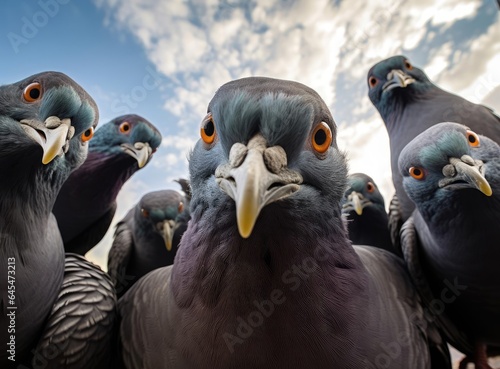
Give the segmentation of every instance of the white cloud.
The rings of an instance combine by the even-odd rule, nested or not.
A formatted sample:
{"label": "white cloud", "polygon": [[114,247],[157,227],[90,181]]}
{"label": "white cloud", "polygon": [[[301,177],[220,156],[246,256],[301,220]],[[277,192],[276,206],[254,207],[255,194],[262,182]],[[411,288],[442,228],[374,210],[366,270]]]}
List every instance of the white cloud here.
{"label": "white cloud", "polygon": [[444,4],[438,11],[435,11],[432,17],[432,25],[448,24],[452,24],[456,21],[462,19],[469,18],[475,15],[480,7],[481,3],[480,1],[472,1],[465,3],[458,3],[455,1],[450,0],[449,2]]}

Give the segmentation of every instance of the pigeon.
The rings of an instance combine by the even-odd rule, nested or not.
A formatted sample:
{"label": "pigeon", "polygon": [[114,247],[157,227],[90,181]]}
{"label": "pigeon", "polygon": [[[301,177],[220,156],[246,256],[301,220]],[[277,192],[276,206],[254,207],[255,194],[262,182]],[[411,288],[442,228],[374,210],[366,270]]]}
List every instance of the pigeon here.
{"label": "pigeon", "polygon": [[486,346],[500,347],[500,270],[497,265],[500,255],[497,241],[500,234],[497,228],[500,221],[500,146],[494,141],[473,131],[470,127],[457,123],[447,122],[432,126],[412,140],[402,151],[398,161],[405,191],[416,206],[413,214],[404,225],[402,231],[402,248],[413,278],[428,301],[434,301],[434,307],[442,316],[451,343],[468,356],[466,361],[474,361],[478,369],[490,368],[487,363]]}
{"label": "pigeon", "polygon": [[395,252],[389,231],[388,223],[389,221],[385,206],[384,199],[373,179],[369,176],[363,173],[353,173],[348,176],[348,187],[344,194],[342,201],[342,209],[343,215],[347,224],[349,237],[354,244],[375,246],[391,252]]}
{"label": "pigeon", "polygon": [[116,198],[121,188],[130,177],[148,163],[161,142],[161,135],[157,128],[143,117],[132,114],[115,118],[98,129],[90,142],[88,156],[84,164],[71,174],[63,186],[57,198],[53,211],[58,223],[63,239],[66,252],[73,252],[83,255],[101,241],[110,226],[117,207]]}
{"label": "pigeon", "polygon": [[433,324],[426,319],[424,310],[400,259],[384,250],[368,246],[352,247],[343,224],[340,202],[347,184],[347,164],[336,143],[336,127],[328,107],[314,90],[298,82],[262,77],[249,77],[226,83],[218,89],[208,107],[208,113],[201,123],[199,139],[189,157],[190,180],[192,189],[191,218],[172,266],[156,269],[139,280],[119,301],[121,358],[127,368],[318,368],[451,368],[446,344]]}
{"label": "pigeon", "polygon": [[428,128],[438,123],[447,121],[465,124],[479,134],[482,134],[500,143],[500,118],[490,109],[482,105],[475,104],[442,89],[431,82],[424,71],[415,66],[404,56],[393,56],[376,64],[369,70],[367,80],[369,91],[369,98],[380,114],[386,126],[390,141],[392,176],[400,208],[400,214],[403,222],[409,217],[414,209],[414,204],[407,196],[402,185],[402,178],[398,169],[398,158],[403,148],[414,138]]}
{"label": "pigeon", "polygon": [[[5,345],[0,352],[0,366],[4,368],[34,367],[57,368],[99,368],[107,359],[116,311],[116,298],[110,279],[94,265],[80,260],[78,264],[95,271],[94,275],[97,279],[87,273],[74,284],[72,270],[65,270],[66,261],[62,239],[55,218],[51,212],[59,190],[72,171],[84,162],[88,149],[88,141],[92,138],[98,119],[98,110],[94,101],[83,88],[66,75],[58,72],[42,72],[12,84],[0,86],[0,169],[3,174],[0,179],[0,278],[1,282],[0,317],[1,342]],[[89,290],[89,283],[103,287]],[[80,301],[93,301],[84,308]],[[50,331],[52,337],[43,336]]]}
{"label": "pigeon", "polygon": [[184,220],[189,211],[185,205],[183,196],[175,190],[162,190],[149,193],[143,196],[137,205],[129,211],[122,221],[117,224],[113,243],[108,255],[108,271],[115,286],[119,298],[141,277],[154,269],[173,264],[180,238],[179,235],[174,243],[174,237],[178,227],[182,224],[186,228],[184,223],[180,219]]}

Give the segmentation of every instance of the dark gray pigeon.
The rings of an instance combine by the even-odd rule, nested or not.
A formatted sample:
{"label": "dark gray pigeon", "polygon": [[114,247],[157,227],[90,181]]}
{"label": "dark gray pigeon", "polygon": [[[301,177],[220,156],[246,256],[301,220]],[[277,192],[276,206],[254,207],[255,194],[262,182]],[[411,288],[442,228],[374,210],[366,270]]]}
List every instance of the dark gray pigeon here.
{"label": "dark gray pigeon", "polygon": [[375,246],[391,252],[395,252],[389,231],[388,222],[388,215],[385,209],[385,204],[384,199],[373,179],[369,176],[363,173],[353,173],[348,176],[348,187],[344,194],[341,204],[343,215],[347,224],[349,237],[354,244]]}
{"label": "dark gray pigeon", "polygon": [[405,190],[416,206],[413,216],[405,223],[402,233],[402,245],[410,271],[427,301],[434,301],[434,308],[445,312],[445,329],[450,335],[449,339],[457,348],[468,355],[467,361],[474,361],[479,369],[491,368],[486,364],[486,346],[500,347],[500,270],[498,266],[500,251],[498,246],[500,217],[500,148],[498,144],[486,137],[477,134],[464,125],[453,123],[441,123],[426,130],[407,145],[400,155],[399,164]]}
{"label": "dark gray pigeon", "polygon": [[124,219],[117,224],[114,240],[108,256],[108,271],[114,284],[119,297],[125,293],[135,282],[150,271],[173,263],[182,234],[176,234],[179,227],[186,229],[186,224],[189,219],[189,211],[184,198],[179,192],[172,190],[162,190],[149,193],[143,196],[137,205],[128,212]]}
{"label": "dark gray pigeon", "polygon": [[130,114],[115,118],[98,129],[89,145],[89,151],[86,161],[77,170],[73,172],[63,186],[57,198],[53,211],[58,223],[64,243],[66,252],[73,252],[83,255],[102,240],[110,226],[116,210],[116,199],[121,188],[130,177],[148,163],[161,142],[161,135],[157,128],[143,117],[134,114]]}
{"label": "dark gray pigeon", "polygon": [[191,218],[173,266],[155,270],[138,281],[119,301],[121,347],[124,361],[128,368],[299,368],[450,368],[449,357],[446,346],[432,324],[426,320],[424,311],[405,271],[402,260],[383,250],[371,247],[352,247],[342,223],[340,202],[346,185],[347,169],[345,159],[337,147],[335,124],[327,106],[315,91],[297,82],[258,77],[230,81],[218,90],[208,107],[208,113],[201,125],[201,137],[191,154],[189,166],[192,191]]}
{"label": "dark gray pigeon", "polygon": [[403,148],[414,138],[419,134],[435,124],[448,121],[466,124],[477,133],[489,137],[495,141],[500,143],[500,118],[487,107],[470,102],[458,96],[443,90],[431,82],[424,72],[415,66],[404,56],[394,56],[378,63],[369,70],[367,79],[369,91],[368,95],[373,104],[378,110],[386,126],[390,138],[392,177],[401,209],[402,220],[406,220],[411,214],[414,208],[414,204],[407,196],[402,186],[402,178],[398,168],[398,157]]}
{"label": "dark gray pigeon", "polygon": [[[0,368],[42,367],[47,368],[100,368],[103,360],[107,360],[111,342],[112,323],[114,319],[116,298],[110,280],[94,266],[81,260],[80,265],[96,271],[93,275],[86,273],[78,283],[73,283],[71,270],[65,270],[64,248],[55,218],[51,212],[59,189],[72,171],[83,163],[87,154],[88,144],[98,120],[97,105],[84,90],[66,75],[56,72],[44,72],[9,85],[0,86],[0,170],[3,174],[0,178],[0,277],[1,284],[0,315],[0,336],[3,347],[0,353]],[[97,290],[88,288],[89,284],[103,286]],[[92,300],[92,304],[84,306],[79,302]]]}

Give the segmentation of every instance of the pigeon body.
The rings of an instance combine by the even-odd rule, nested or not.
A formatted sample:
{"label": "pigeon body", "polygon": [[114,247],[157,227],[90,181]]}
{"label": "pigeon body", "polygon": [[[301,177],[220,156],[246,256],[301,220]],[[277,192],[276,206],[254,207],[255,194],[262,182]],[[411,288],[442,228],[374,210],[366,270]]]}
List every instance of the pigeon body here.
{"label": "pigeon body", "polygon": [[149,193],[143,196],[137,205],[128,212],[124,219],[117,224],[114,240],[108,256],[108,271],[116,288],[118,296],[122,295],[142,276],[155,269],[172,264],[176,254],[181,235],[175,235],[179,226],[185,227],[185,218],[190,216],[182,195],[175,190],[162,190]]}
{"label": "pigeon body", "polygon": [[368,368],[384,366],[390,368],[418,368],[431,367],[430,345],[443,352],[435,356],[440,368],[449,366],[446,347],[425,317],[417,296],[404,272],[402,261],[385,251],[370,247],[352,248],[342,223],[340,202],[346,185],[347,170],[345,159],[336,146],[334,121],[326,105],[315,91],[297,82],[255,77],[228,82],[219,89],[209,105],[208,114],[201,124],[201,136],[190,157],[190,177],[192,189],[191,217],[173,266],[155,270],[142,278],[119,301],[121,347],[127,368]]}
{"label": "pigeon body", "polygon": [[[15,331],[10,331],[15,337],[15,357],[4,349],[0,353],[1,368],[18,367],[22,364],[36,366],[39,359],[44,363],[44,367],[62,367],[52,362],[54,351],[38,352],[34,348],[47,327],[47,320],[52,319],[59,331],[74,322],[65,315],[51,314],[53,304],[66,298],[59,296],[63,284],[67,282],[65,278],[65,260],[63,244],[56,220],[51,212],[58,192],[69,173],[83,163],[87,154],[88,144],[98,120],[98,111],[94,101],[82,88],[66,75],[56,72],[46,72],[34,75],[16,83],[0,87],[0,169],[4,175],[0,179],[0,275],[2,282],[0,305],[1,314],[0,323],[2,344],[12,338],[7,333],[12,317],[6,314],[15,313]],[[99,323],[94,325],[93,316],[84,310],[79,312],[80,319],[90,318],[83,324],[90,334],[105,335],[99,328]],[[50,345],[49,349],[55,349],[62,354],[86,349],[86,342],[80,342],[77,349],[72,343],[65,347]],[[62,304],[73,310],[80,308],[69,299]],[[90,291],[72,286],[72,291],[84,295]],[[8,275],[12,275],[11,270],[15,270],[15,278],[8,282]],[[106,349],[104,338],[99,349]],[[77,367],[66,362],[65,368]],[[15,299],[11,299],[10,291],[14,291]],[[99,305],[99,300],[94,299],[94,304]],[[86,332],[78,332],[82,338]],[[8,262],[15,267],[8,268]],[[34,352],[34,361],[30,363]]]}
{"label": "pigeon body", "polygon": [[120,190],[126,181],[137,171],[145,166],[149,161],[153,153],[161,143],[161,134],[153,125],[141,116],[131,114],[118,117],[107,123],[97,130],[94,137],[90,142],[88,156],[83,165],[73,172],[64,185],[59,194],[53,210],[58,222],[65,246],[66,252],[74,252],[83,255],[98,243],[105,235],[113,219],[116,209],[116,199]]}
{"label": "pigeon body", "polygon": [[497,266],[500,255],[498,244],[500,213],[500,146],[489,138],[479,135],[464,125],[453,123],[441,123],[427,130],[416,138],[402,151],[399,162],[404,188],[416,205],[413,217],[407,221],[411,224],[405,226],[405,233],[411,225],[418,236],[418,245],[403,242],[403,248],[417,247],[422,267],[416,272],[423,273],[434,296],[442,296],[442,292],[451,283],[457,286],[455,295],[446,297],[453,300],[445,304],[446,314],[457,328],[467,336],[471,343],[468,347],[457,347],[471,356],[470,346],[485,345],[500,347],[500,272]]}
{"label": "pigeon body", "polygon": [[402,185],[402,178],[398,168],[398,159],[402,150],[411,140],[431,126],[441,122],[455,122],[465,124],[479,134],[484,135],[500,143],[500,118],[487,107],[473,103],[461,97],[441,89],[430,81],[424,71],[411,64],[405,56],[394,56],[378,63],[372,67],[368,73],[369,98],[380,113],[388,132],[390,141],[392,177],[401,208],[403,220],[407,219],[411,214],[414,208],[413,202],[407,197]]}
{"label": "pigeon body", "polygon": [[348,187],[344,194],[342,202],[343,207],[342,211],[347,223],[349,238],[354,244],[375,246],[391,252],[395,251],[392,243],[388,225],[389,220],[385,207],[385,202],[376,184],[372,178],[363,173],[353,173],[348,176]]}

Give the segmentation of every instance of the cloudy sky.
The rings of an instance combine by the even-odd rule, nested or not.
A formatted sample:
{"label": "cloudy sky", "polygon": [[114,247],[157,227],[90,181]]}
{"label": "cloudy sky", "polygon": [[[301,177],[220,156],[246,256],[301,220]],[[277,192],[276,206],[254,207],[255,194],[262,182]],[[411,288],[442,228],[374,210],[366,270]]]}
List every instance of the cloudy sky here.
{"label": "cloudy sky", "polygon": [[[500,33],[499,10],[496,0],[470,0],[459,2],[455,0],[296,0],[227,0],[223,1],[211,0],[96,0],[92,2],[66,0],[10,1],[1,4],[0,43],[1,57],[0,84],[8,84],[44,70],[62,71],[80,83],[94,98],[99,106],[102,124],[121,114],[134,113],[144,116],[159,128],[163,135],[163,143],[150,164],[131,179],[120,193],[116,221],[147,192],[164,188],[177,188],[172,179],[187,176],[187,154],[198,137],[198,128],[209,101],[218,87],[229,80],[250,76],[266,76],[299,81],[317,90],[331,109],[339,129],[339,146],[349,153],[351,172],[362,171],[372,176],[380,187],[388,202],[393,192],[390,174],[388,139],[383,122],[367,97],[366,73],[374,63],[393,55],[404,54],[416,65],[423,68],[432,80],[442,87],[475,102],[482,102],[500,111]],[[112,229],[90,257],[102,264],[111,241]]]}

